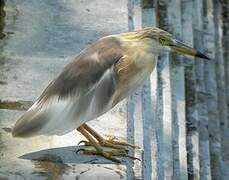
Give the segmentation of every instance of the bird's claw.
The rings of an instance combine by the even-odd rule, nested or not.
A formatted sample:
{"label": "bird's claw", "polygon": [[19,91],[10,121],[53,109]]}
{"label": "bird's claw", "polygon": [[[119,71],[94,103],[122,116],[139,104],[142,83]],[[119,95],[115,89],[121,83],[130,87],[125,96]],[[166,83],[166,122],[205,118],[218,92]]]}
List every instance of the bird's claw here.
{"label": "bird's claw", "polygon": [[85,143],[82,145],[87,146],[91,146],[91,143],[87,141],[83,140],[82,140],[77,144],[78,146],[83,143]]}
{"label": "bird's claw", "polygon": [[141,159],[133,156],[126,155],[125,157],[129,158],[133,160],[136,160],[141,161]]}
{"label": "bird's claw", "polygon": [[141,161],[140,159],[132,156],[129,156],[126,151],[122,149],[118,149],[109,151],[99,150],[91,150],[83,149],[79,149],[75,152],[77,153],[82,152],[82,154],[87,155],[98,155],[110,160],[111,160],[117,163],[121,163],[122,162],[115,157],[116,156],[125,157],[129,158],[133,160],[137,160]]}
{"label": "bird's claw", "polygon": [[78,149],[75,151],[73,151],[77,154],[82,151],[82,152],[86,150],[84,149],[80,148]]}
{"label": "bird's claw", "polygon": [[113,137],[111,138],[110,138],[106,140],[103,141],[102,144],[106,144],[104,146],[108,145],[108,147],[112,147],[112,146],[116,147],[114,146],[122,148],[127,147],[140,149],[140,147],[123,141],[114,140],[118,138]]}
{"label": "bird's claw", "polygon": [[[124,142],[120,142],[113,139],[117,139],[113,137],[106,140],[105,138],[103,141],[98,142],[101,146],[111,148],[118,149],[122,149],[126,151],[128,154],[128,149],[125,148],[125,146],[127,147],[138,148],[137,146]],[[94,146],[91,143],[85,140],[81,140],[77,145],[81,145],[81,144],[85,146]]]}

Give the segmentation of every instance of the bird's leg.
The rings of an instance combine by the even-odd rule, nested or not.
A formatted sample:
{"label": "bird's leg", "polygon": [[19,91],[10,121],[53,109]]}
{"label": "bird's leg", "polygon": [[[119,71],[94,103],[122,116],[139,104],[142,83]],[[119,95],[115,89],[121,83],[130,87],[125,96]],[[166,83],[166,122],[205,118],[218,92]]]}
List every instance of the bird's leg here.
{"label": "bird's leg", "polygon": [[91,155],[98,155],[102,156],[107,159],[111,160],[115,162],[120,163],[120,162],[121,161],[114,157],[117,156],[122,156],[130,158],[135,160],[136,158],[128,155],[126,151],[122,149],[118,149],[110,151],[104,151],[100,145],[96,141],[86,130],[83,125],[77,128],[77,130],[89,141],[90,145],[91,145],[96,149],[94,150],[80,150],[77,152],[81,151],[84,153],[82,154]]}
{"label": "bird's leg", "polygon": [[[115,140],[114,136],[113,138],[106,139],[104,138],[96,132],[96,131],[86,124],[81,125],[83,126],[85,130],[91,134],[98,142],[101,146],[113,148],[118,149],[125,149],[124,147],[138,148],[137,147],[137,146],[130,144],[129,143]],[[90,144],[84,141],[85,145],[90,145]]]}

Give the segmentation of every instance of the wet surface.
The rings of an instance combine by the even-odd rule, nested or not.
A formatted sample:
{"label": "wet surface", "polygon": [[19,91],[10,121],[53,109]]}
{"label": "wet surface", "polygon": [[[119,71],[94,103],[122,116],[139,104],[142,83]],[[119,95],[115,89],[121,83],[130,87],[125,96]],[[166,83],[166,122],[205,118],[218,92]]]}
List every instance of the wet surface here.
{"label": "wet surface", "polygon": [[4,109],[19,110],[26,110],[30,108],[28,107],[31,107],[33,103],[32,101],[16,100],[12,99],[14,100],[10,99],[3,99],[1,100],[0,101],[0,109]]}
{"label": "wet surface", "polygon": [[[1,142],[1,158],[0,177],[4,177],[5,174],[13,179],[15,174],[19,175],[28,179],[43,176],[48,176],[54,177],[58,176],[60,178],[64,176],[68,177],[68,172],[73,177],[83,172],[87,166],[90,170],[90,172],[93,172],[93,169],[98,167],[98,164],[100,164],[101,169],[101,176],[104,170],[102,164],[109,165],[108,167],[114,171],[108,170],[112,175],[116,171],[125,176],[125,166],[110,165],[113,163],[105,159],[95,156],[86,156],[76,152],[78,148],[82,148],[76,146],[78,142],[83,138],[79,133],[73,132],[66,135],[58,137],[59,136],[45,137],[46,136],[25,139],[17,138],[12,138],[9,127],[13,124],[16,118],[20,116],[24,112],[20,111],[1,110],[0,114],[1,120],[0,134]],[[101,119],[96,121],[96,125],[92,122],[96,129],[100,130],[100,132],[105,133],[116,135],[120,137],[124,137],[124,134],[120,134],[126,130],[122,129],[119,129],[119,127],[113,123],[109,125],[105,124],[107,119]],[[101,129],[106,127],[105,131]],[[67,169],[63,171],[64,166]],[[104,124],[101,128],[100,124]],[[114,114],[118,112],[113,111]],[[117,113],[115,116],[117,119]],[[73,167],[76,167],[75,171]],[[83,169],[80,167],[85,167]],[[119,167],[122,169],[117,169]]]}
{"label": "wet surface", "polygon": [[5,33],[4,35],[3,30],[5,26],[5,14],[6,16],[4,8],[5,4],[5,0],[0,0],[0,39],[3,39],[5,37]]}
{"label": "wet surface", "polygon": [[[0,179],[89,179],[126,179],[125,165],[116,165],[109,161],[96,156],[87,156],[75,153],[77,143],[83,138],[79,133],[73,132],[67,134],[63,136],[39,137],[24,139],[11,137],[11,128],[17,120],[23,113],[36,99],[52,79],[56,77],[67,63],[71,61],[72,57],[89,44],[93,42],[97,39],[105,35],[127,31],[127,17],[126,1],[119,0],[112,2],[104,0],[98,0],[94,1],[86,0],[76,1],[72,0],[66,1],[57,0],[55,3],[51,1],[33,0],[25,0],[21,1],[13,0],[7,0],[4,7],[0,5],[0,96]],[[97,130],[103,134],[114,135],[125,140],[126,130],[126,124],[125,101],[110,112],[100,118],[89,123]]]}

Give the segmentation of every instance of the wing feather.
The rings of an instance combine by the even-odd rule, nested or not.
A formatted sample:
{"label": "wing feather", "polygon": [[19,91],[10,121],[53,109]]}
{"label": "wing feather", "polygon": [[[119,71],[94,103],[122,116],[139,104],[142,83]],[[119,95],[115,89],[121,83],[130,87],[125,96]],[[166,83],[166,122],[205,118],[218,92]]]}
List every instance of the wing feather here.
{"label": "wing feather", "polygon": [[108,37],[106,38],[102,38],[93,45],[81,52],[74,60],[66,66],[61,74],[54,80],[50,83],[36,102],[16,123],[13,129],[13,136],[22,137],[27,137],[45,134],[56,134],[61,135],[70,131],[76,128],[83,123],[96,117],[97,117],[106,111],[106,107],[115,91],[116,80],[116,73],[114,70],[114,65],[123,57],[123,50],[121,47],[120,41],[115,37]]}

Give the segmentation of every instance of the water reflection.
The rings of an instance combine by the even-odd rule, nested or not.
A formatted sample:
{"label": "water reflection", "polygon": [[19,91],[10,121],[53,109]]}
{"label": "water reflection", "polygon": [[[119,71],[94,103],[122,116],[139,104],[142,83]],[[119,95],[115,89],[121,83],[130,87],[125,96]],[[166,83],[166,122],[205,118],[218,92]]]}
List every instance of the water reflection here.
{"label": "water reflection", "polygon": [[[51,179],[60,180],[63,174],[69,172],[67,171],[71,168],[68,165],[61,162],[61,159],[58,159],[58,156],[51,156],[51,155],[46,159],[44,158],[43,160],[39,161],[33,161],[34,166],[35,166],[33,175],[34,174],[38,174],[37,175],[46,177],[50,177]],[[57,162],[55,163],[51,161],[50,162],[50,158]]]}

